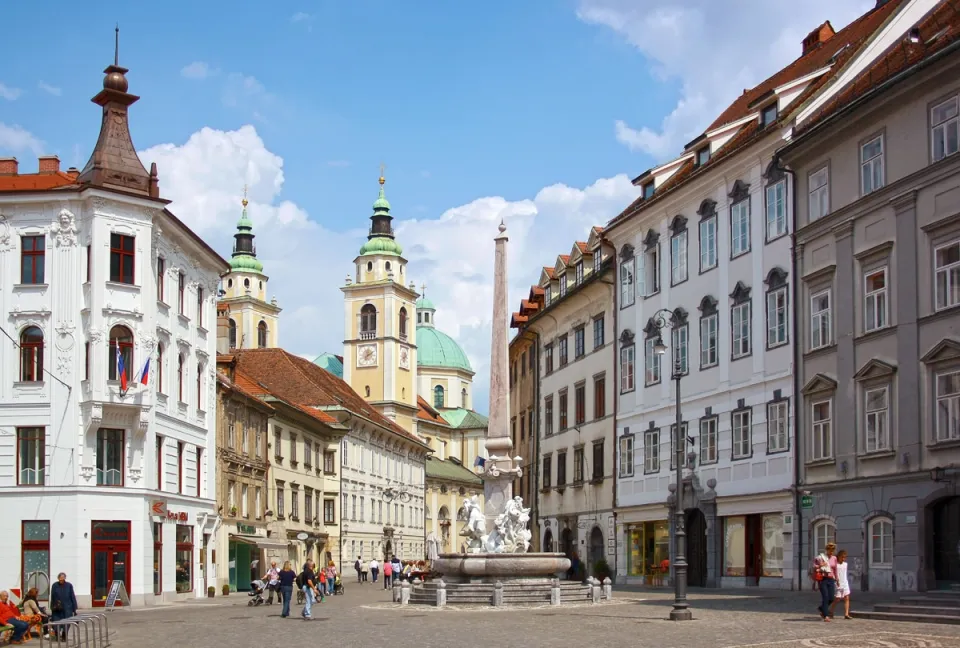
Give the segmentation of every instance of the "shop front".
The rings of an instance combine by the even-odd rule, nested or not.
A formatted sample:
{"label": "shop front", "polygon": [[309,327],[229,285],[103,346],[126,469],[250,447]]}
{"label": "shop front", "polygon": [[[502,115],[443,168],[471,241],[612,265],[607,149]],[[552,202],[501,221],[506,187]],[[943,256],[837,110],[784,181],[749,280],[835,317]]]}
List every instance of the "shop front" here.
{"label": "shop front", "polygon": [[720,587],[756,587],[772,589],[792,589],[795,569],[791,568],[794,555],[792,543],[793,534],[792,497],[779,494],[760,498],[731,498],[718,501],[717,531],[722,535],[717,539],[720,552]]}
{"label": "shop front", "polygon": [[[105,603],[113,581],[122,581],[128,593],[132,591],[130,577],[131,545],[131,525],[129,521],[92,521],[91,526],[91,597],[93,607],[102,607]],[[123,605],[118,599],[117,604]]]}
{"label": "shop front", "polygon": [[[287,560],[291,560],[289,543],[268,537],[267,530],[263,527],[239,523],[235,525],[236,533],[228,533],[228,571],[227,576],[231,591],[251,591],[251,581],[261,579],[270,568],[271,563],[276,562],[279,568]],[[294,562],[293,567],[298,570],[299,566]]]}
{"label": "shop front", "polygon": [[623,539],[626,550],[626,575],[629,583],[653,586],[664,586],[668,584],[670,563],[670,526],[668,520],[655,520],[624,525]]}

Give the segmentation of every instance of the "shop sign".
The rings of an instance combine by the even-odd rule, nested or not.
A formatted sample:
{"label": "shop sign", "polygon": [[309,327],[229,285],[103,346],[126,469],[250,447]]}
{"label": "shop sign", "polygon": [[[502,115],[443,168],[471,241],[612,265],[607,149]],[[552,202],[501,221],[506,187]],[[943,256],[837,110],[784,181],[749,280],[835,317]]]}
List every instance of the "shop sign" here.
{"label": "shop sign", "polygon": [[813,509],[813,495],[802,495],[801,500],[801,509]]}
{"label": "shop sign", "polygon": [[251,525],[237,523],[237,530],[238,534],[247,535],[257,535],[257,528]]}
{"label": "shop sign", "polygon": [[188,521],[188,514],[185,512],[181,512],[167,511],[167,520],[176,522],[185,523]]}
{"label": "shop sign", "polygon": [[166,517],[167,513],[165,500],[151,500],[151,515]]}

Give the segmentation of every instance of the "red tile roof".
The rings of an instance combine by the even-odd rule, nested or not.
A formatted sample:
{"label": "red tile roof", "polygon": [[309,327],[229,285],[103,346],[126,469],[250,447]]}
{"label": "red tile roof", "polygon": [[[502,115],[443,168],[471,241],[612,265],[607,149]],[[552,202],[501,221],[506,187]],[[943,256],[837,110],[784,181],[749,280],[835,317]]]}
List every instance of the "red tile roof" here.
{"label": "red tile roof", "polygon": [[570,255],[559,255],[559,259],[566,265],[570,264],[569,263]]}
{"label": "red tile roof", "polygon": [[438,411],[429,405],[426,400],[419,396],[418,397],[418,409],[417,418],[423,420],[442,425],[450,425],[441,415]]}
{"label": "red tile roof", "polygon": [[60,171],[50,173],[23,174],[9,175],[0,175],[0,192],[29,191],[44,191],[57,189],[70,188],[79,189],[77,181],[78,173],[71,173]]}
{"label": "red tile roof", "polygon": [[544,266],[543,269],[551,279],[556,277],[555,276],[555,272],[554,267],[550,266]]}
{"label": "red tile roof", "polygon": [[584,253],[588,253],[588,249],[587,244],[586,242],[577,241],[575,244],[579,249],[582,254]]}
{"label": "red tile roof", "polygon": [[[237,382],[231,381],[224,373],[217,372],[217,379],[219,384],[224,388],[236,392],[257,403],[259,407],[267,411],[275,409],[270,404],[263,401],[258,395]],[[218,356],[218,362],[221,360]]]}

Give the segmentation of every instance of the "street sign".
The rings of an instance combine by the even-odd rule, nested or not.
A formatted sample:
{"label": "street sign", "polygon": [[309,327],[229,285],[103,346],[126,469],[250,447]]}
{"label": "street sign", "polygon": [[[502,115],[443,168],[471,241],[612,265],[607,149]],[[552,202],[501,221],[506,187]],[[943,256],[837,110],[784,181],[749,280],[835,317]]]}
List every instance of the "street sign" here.
{"label": "street sign", "polygon": [[309,534],[305,533],[306,532],[302,532],[297,534],[296,538],[301,541],[305,541],[309,538]]}
{"label": "street sign", "polygon": [[801,495],[801,509],[812,509],[814,500],[812,495]]}

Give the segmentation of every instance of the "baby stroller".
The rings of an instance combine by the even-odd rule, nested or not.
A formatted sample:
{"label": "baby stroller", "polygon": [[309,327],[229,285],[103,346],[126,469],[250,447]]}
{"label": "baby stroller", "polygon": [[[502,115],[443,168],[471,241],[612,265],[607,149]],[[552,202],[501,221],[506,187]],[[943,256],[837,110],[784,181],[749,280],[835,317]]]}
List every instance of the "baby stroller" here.
{"label": "baby stroller", "polygon": [[251,591],[247,594],[252,599],[248,602],[248,606],[258,606],[263,604],[264,602],[263,594],[265,586],[264,582],[261,580],[255,580],[250,583]]}
{"label": "baby stroller", "polygon": [[341,577],[338,573],[335,577],[334,588],[334,592],[333,590],[334,595],[344,595],[344,588]]}

